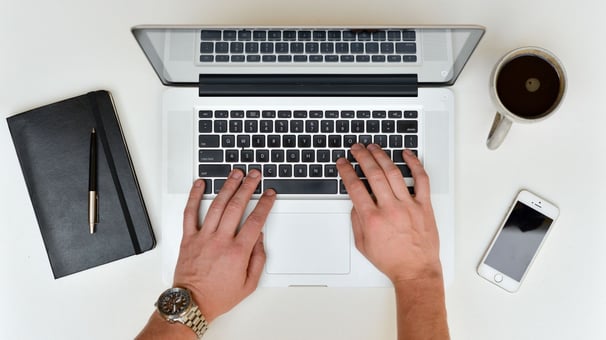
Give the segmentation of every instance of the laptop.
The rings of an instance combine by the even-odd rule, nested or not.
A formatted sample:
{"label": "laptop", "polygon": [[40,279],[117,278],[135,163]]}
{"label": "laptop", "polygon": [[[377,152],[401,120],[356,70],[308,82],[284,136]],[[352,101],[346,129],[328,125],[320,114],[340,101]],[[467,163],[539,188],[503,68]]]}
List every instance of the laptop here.
{"label": "laptop", "polygon": [[258,194],[270,187],[277,191],[277,199],[263,229],[267,260],[260,285],[277,287],[300,286],[372,287],[392,285],[355,247],[350,218],[351,202],[334,166],[337,157],[349,157],[363,181],[367,183],[363,173],[349,152],[352,143],[379,143],[400,169],[410,191],[414,191],[410,170],[401,157],[404,147],[413,150],[423,163],[431,179],[431,196],[440,235],[440,254],[446,285],[454,278],[455,232],[454,193],[454,98],[449,86],[453,85],[484,33],[481,26],[365,27],[136,26],[132,32],[166,90],[162,99],[163,133],[162,168],[162,224],[159,240],[163,252],[165,281],[171,282],[181,237],[182,213],[193,179],[205,178],[207,192],[201,206],[202,217],[232,169],[260,169],[264,178],[246,212],[251,212]]}

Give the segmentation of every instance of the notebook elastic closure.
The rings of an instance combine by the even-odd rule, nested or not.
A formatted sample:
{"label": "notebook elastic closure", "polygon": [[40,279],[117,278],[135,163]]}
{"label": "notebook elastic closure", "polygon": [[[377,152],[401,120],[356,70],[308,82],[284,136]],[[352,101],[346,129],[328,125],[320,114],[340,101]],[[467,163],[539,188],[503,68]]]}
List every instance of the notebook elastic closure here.
{"label": "notebook elastic closure", "polygon": [[354,75],[348,74],[326,75],[290,74],[199,74],[199,96],[293,96],[382,96],[413,97],[418,95],[418,82],[417,75],[409,74],[373,74],[369,75],[363,74]]}

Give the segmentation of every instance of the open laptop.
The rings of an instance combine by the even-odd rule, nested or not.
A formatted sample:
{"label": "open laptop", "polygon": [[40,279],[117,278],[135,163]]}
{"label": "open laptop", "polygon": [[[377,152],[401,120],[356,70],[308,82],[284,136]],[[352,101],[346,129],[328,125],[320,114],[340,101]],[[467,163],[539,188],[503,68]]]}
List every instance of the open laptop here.
{"label": "open laptop", "polygon": [[[201,208],[202,216],[232,168],[259,169],[264,177],[257,193],[273,187],[279,195],[264,228],[267,261],[260,286],[390,286],[389,280],[362,256],[355,247],[350,220],[351,203],[334,166],[337,157],[347,157],[356,165],[348,150],[352,143],[376,143],[382,146],[402,171],[403,177],[412,191],[413,180],[400,154],[404,147],[415,151],[430,175],[432,200],[439,230],[441,245],[440,253],[446,284],[452,280],[454,273],[454,97],[448,87],[454,83],[484,33],[484,28],[478,26],[432,27],[338,27],[138,26],[131,30],[163,84],[168,86],[162,100],[163,130],[163,206],[160,242],[164,242],[164,275],[171,282],[180,242],[182,213],[192,181],[201,177],[207,181],[207,194]],[[357,167],[358,174],[364,179],[364,173]]]}

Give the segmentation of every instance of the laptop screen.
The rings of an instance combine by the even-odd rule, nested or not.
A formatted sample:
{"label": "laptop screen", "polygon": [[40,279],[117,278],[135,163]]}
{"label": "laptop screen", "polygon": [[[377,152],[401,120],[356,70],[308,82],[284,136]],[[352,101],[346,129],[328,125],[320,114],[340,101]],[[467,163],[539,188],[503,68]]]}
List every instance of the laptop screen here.
{"label": "laptop screen", "polygon": [[454,83],[485,31],[482,26],[424,27],[255,27],[218,27],[214,26],[182,27],[138,26],[131,30],[164,86],[197,86],[203,75],[293,75],[318,76],[337,75],[372,75],[385,78],[394,75],[412,76],[419,86],[448,86]]}

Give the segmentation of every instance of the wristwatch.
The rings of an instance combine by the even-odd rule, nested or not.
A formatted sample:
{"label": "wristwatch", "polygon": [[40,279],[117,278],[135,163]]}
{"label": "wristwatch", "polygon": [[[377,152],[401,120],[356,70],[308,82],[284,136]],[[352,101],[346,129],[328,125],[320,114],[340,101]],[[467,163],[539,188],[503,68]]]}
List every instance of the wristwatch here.
{"label": "wristwatch", "polygon": [[178,287],[168,289],[162,293],[155,304],[161,316],[171,323],[178,322],[187,326],[193,330],[200,340],[208,327],[208,323],[193,300],[190,291],[186,289]]}

